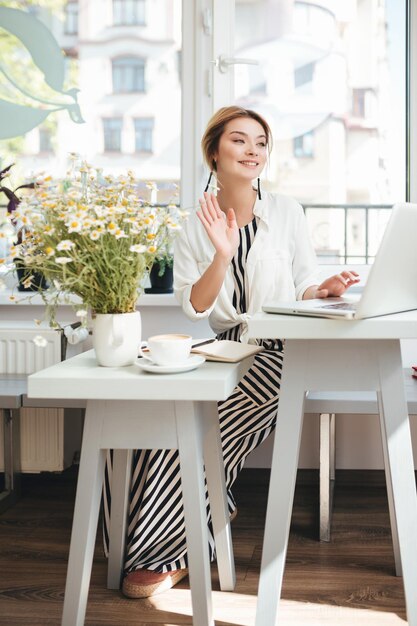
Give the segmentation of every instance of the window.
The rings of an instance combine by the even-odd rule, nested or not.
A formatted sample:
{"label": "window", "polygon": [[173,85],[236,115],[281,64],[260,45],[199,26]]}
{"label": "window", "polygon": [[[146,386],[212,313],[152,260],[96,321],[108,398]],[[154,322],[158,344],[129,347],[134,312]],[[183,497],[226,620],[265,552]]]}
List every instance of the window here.
{"label": "window", "polygon": [[314,134],[312,131],[300,136],[294,138],[293,142],[294,156],[297,158],[312,158],[314,155]]}
{"label": "window", "polygon": [[154,118],[134,118],[135,140],[135,152],[153,152],[153,140]]}
{"label": "window", "polygon": [[369,88],[352,88],[352,115],[357,118],[371,118],[376,116],[376,96],[373,90]]}
{"label": "window", "polygon": [[294,71],[294,84],[296,88],[306,84],[311,83],[313,79],[314,67],[315,63],[310,63],[297,68]]}
{"label": "window", "polygon": [[[217,103],[222,97],[221,106],[233,103],[256,110],[270,122],[274,139],[270,165],[264,172],[265,185],[271,191],[295,197],[303,204],[314,246],[319,255],[346,263],[368,262],[372,260],[385,227],[388,211],[394,202],[405,200],[406,173],[414,171],[406,166],[406,36],[407,1],[403,0],[362,0],[358,2],[315,2],[276,0],[270,2],[234,0],[234,29],[228,25],[227,3],[221,3],[223,13],[216,12],[213,28],[220,43],[213,55],[247,59],[251,62],[234,66],[234,82],[231,90],[226,80],[232,73],[215,64],[213,68],[212,90]],[[232,30],[235,44],[225,50],[226,36]],[[251,86],[257,83],[266,87],[257,93]]]}
{"label": "window", "polygon": [[65,34],[70,35],[76,35],[78,32],[78,1],[71,1],[66,3],[65,10],[65,21],[64,30]]}
{"label": "window", "polygon": [[146,0],[113,0],[113,25],[145,25],[146,23],[145,15],[146,5]]}
{"label": "window", "polygon": [[104,152],[121,152],[121,140],[122,122],[122,118],[103,118],[104,142]]}
{"label": "window", "polygon": [[112,65],[113,87],[113,93],[126,93],[145,92],[145,60],[137,57],[120,57],[113,60]]}
{"label": "window", "polygon": [[47,128],[39,128],[39,153],[49,153],[53,152],[52,141],[52,136],[51,131]]}

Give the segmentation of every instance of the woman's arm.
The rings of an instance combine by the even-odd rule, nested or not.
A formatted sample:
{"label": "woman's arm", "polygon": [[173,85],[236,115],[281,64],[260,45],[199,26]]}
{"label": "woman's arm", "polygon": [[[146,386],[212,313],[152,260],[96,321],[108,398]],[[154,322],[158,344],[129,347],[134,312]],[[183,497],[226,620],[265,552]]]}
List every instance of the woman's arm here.
{"label": "woman's arm", "polygon": [[202,276],[192,287],[190,301],[195,311],[202,312],[208,309],[213,304],[219,293],[223,283],[227,269],[239,245],[239,232],[234,211],[233,209],[228,209],[227,217],[220,208],[215,195],[204,193],[204,199],[200,199],[201,210],[196,213],[216,251],[212,262]]}
{"label": "woman's arm", "polygon": [[210,308],[216,299],[222,286],[229,263],[227,259],[223,258],[216,253],[211,264],[206,270],[198,281],[192,287],[190,299],[192,305],[196,312],[202,312]]}

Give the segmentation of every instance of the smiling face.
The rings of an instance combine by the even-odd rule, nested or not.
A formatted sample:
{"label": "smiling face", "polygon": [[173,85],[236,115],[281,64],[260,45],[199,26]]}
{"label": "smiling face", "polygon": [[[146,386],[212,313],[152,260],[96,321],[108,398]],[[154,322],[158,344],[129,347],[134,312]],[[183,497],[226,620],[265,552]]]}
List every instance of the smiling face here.
{"label": "smiling face", "polygon": [[243,179],[246,181],[250,181],[259,176],[265,164],[267,156],[267,139],[265,131],[260,123],[249,117],[240,117],[232,120],[225,125],[224,131],[220,138],[217,152],[214,156],[216,163],[217,175],[220,181],[231,178]]}

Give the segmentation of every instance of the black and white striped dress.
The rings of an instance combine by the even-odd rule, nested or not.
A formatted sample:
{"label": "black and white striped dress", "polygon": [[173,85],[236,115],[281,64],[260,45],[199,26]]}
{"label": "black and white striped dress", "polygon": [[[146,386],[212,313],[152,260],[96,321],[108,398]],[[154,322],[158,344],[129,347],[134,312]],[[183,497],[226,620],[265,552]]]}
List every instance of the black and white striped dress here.
{"label": "black and white striped dress", "polygon": [[[131,488],[125,573],[141,568],[163,572],[187,567],[185,528],[182,501],[178,450],[137,450],[134,455]],[[275,426],[283,358],[283,346],[281,340],[259,340],[264,348],[263,352],[256,355],[252,366],[227,400],[218,403],[219,419],[228,493],[228,505],[230,514],[236,507],[231,488],[248,455],[267,438]],[[238,313],[246,312],[248,287],[245,280],[245,268],[247,255],[257,231],[257,222],[255,217],[251,223],[240,229],[240,246],[232,262],[235,287],[233,303]],[[104,541],[106,553],[108,549],[108,527],[111,495],[110,490],[112,466],[110,453],[107,460],[104,496]],[[238,325],[220,334],[217,338],[239,341],[242,328]],[[210,520],[210,511],[206,491],[207,515],[211,559],[215,556],[214,541]]]}

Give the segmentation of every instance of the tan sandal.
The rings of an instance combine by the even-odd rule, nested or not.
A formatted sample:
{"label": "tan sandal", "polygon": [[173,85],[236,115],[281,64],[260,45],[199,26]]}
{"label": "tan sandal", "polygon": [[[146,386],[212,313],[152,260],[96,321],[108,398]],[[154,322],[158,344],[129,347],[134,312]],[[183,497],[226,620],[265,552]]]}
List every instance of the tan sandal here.
{"label": "tan sandal", "polygon": [[122,586],[122,592],[127,597],[137,599],[150,597],[170,589],[188,575],[188,569],[179,569],[162,573],[144,569],[138,569],[127,574],[124,578]]}

